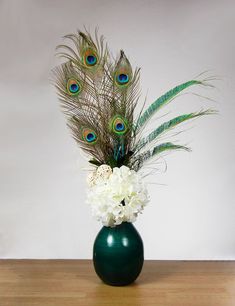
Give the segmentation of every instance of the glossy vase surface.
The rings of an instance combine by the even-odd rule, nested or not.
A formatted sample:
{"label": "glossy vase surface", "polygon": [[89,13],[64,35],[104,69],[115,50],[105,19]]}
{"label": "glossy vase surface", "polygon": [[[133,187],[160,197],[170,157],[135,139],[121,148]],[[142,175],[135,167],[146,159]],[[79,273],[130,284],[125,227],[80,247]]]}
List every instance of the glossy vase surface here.
{"label": "glossy vase surface", "polygon": [[127,285],[135,281],[135,280],[141,272],[144,260],[144,252],[143,243],[141,237],[135,228],[132,223],[125,222],[115,227],[103,227],[98,234],[95,240],[93,250],[93,261],[95,270],[97,274],[101,279],[101,280],[107,284],[115,286],[122,286]]}

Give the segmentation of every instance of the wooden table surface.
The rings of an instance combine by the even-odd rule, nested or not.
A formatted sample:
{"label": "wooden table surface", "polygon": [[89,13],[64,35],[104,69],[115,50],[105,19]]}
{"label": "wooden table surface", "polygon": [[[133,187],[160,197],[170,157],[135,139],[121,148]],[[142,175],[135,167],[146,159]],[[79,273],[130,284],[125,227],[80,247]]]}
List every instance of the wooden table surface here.
{"label": "wooden table surface", "polygon": [[114,287],[103,284],[96,275],[93,269],[92,261],[86,260],[0,260],[0,306],[115,306],[119,305],[124,306],[146,306],[150,305],[159,306],[235,306],[235,262],[215,261],[145,261],[141,275],[135,283],[126,287]]}

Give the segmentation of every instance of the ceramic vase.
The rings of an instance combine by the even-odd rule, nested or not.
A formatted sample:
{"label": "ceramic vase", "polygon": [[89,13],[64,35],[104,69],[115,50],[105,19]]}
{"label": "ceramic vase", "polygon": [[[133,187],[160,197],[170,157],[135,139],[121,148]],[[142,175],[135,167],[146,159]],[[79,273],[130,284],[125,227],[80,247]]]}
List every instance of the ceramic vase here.
{"label": "ceramic vase", "polygon": [[141,272],[144,260],[144,251],[143,242],[138,232],[132,223],[124,222],[123,223],[114,227],[103,227],[98,234],[95,240],[93,250],[93,261],[95,270],[97,274],[104,283],[115,286],[124,286],[133,283]]}

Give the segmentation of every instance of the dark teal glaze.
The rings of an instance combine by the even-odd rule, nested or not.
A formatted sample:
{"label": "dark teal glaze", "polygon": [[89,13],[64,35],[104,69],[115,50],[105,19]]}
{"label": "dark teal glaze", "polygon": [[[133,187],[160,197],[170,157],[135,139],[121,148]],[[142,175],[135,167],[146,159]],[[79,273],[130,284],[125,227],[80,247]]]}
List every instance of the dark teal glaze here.
{"label": "dark teal glaze", "polygon": [[117,286],[123,286],[132,283],[138,276],[141,272],[144,260],[144,251],[142,239],[132,223],[125,222],[113,228],[109,227],[103,227],[98,234],[95,240],[93,250],[93,261],[95,270],[98,276],[107,284]]}

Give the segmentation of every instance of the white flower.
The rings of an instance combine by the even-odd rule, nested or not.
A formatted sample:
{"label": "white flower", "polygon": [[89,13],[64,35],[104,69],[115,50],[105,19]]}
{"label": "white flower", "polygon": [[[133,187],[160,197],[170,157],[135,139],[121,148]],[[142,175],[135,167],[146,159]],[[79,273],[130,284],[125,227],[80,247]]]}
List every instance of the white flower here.
{"label": "white flower", "polygon": [[[88,203],[91,205],[92,213],[96,218],[97,220],[102,221],[103,225],[112,227],[126,221],[129,222],[134,222],[139,213],[141,213],[144,207],[149,200],[148,192],[140,176],[134,171],[125,166],[118,168],[114,168],[112,173],[110,175],[110,170],[107,165],[101,165],[97,170],[95,176],[96,177],[89,186],[88,195]],[[106,174],[97,175],[98,172]],[[103,167],[103,170],[99,168]]]}

